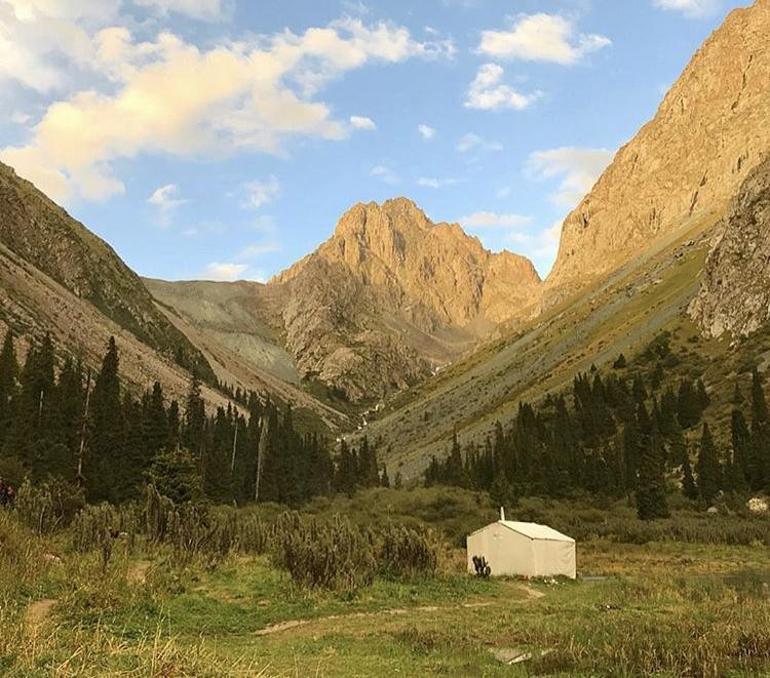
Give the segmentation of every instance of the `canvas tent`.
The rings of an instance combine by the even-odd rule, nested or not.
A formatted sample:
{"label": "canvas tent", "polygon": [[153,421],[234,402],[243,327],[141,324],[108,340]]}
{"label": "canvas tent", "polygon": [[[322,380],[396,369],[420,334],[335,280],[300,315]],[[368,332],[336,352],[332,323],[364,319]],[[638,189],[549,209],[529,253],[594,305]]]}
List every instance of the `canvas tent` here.
{"label": "canvas tent", "polygon": [[547,526],[534,523],[507,521],[502,514],[500,520],[474,532],[467,537],[467,559],[469,572],[476,572],[472,557],[477,556],[485,558],[491,569],[492,576],[519,576],[536,577],[557,576],[576,577],[576,557],[575,540]]}

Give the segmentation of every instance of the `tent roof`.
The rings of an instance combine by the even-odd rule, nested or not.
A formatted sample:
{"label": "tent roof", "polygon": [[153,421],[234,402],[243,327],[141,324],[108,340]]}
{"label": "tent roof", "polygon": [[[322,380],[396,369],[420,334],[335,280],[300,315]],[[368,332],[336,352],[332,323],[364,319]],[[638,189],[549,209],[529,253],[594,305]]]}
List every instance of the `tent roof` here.
{"label": "tent roof", "polygon": [[496,523],[504,526],[531,539],[570,542],[574,543],[574,539],[548,526],[535,523],[501,520]]}
{"label": "tent roof", "polygon": [[503,525],[517,532],[533,539],[549,540],[574,542],[573,538],[567,536],[548,526],[535,523],[509,521],[498,521]]}

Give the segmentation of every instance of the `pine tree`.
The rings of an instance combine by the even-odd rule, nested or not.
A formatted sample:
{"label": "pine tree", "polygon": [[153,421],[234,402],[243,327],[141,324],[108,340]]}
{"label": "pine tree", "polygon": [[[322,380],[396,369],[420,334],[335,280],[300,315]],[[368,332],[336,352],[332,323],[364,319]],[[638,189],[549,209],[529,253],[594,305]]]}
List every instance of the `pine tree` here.
{"label": "pine tree", "polygon": [[731,418],[731,438],[733,454],[733,463],[740,471],[743,477],[743,482],[741,485],[747,484],[751,478],[752,445],[751,434],[742,411],[735,405],[732,411]]}
{"label": "pine tree", "polygon": [[183,444],[191,453],[200,467],[204,444],[206,419],[205,404],[201,395],[201,384],[196,370],[194,370],[188,391],[185,414],[185,419],[182,437]]}
{"label": "pine tree", "polygon": [[689,429],[696,425],[700,420],[702,411],[701,402],[691,381],[685,379],[680,382],[678,396],[678,419],[680,424],[683,429]]}
{"label": "pine tree", "polygon": [[694,500],[699,497],[699,492],[696,485],[689,459],[689,455],[685,454],[682,465],[682,471],[683,475],[682,482],[682,487],[684,495],[689,499]]}
{"label": "pine tree", "polygon": [[752,409],[750,469],[750,485],[753,490],[763,489],[770,480],[770,424],[767,405],[762,385],[762,381],[758,371],[755,367],[752,374]]}
{"label": "pine tree", "polygon": [[390,488],[391,484],[390,485],[390,480],[387,471],[387,466],[383,464],[382,471],[380,482],[380,486],[384,488]]}
{"label": "pine tree", "polygon": [[712,503],[722,488],[723,479],[721,467],[715,446],[707,423],[704,422],[697,463],[698,486],[702,499],[708,504]]}
{"label": "pine tree", "polygon": [[666,500],[666,493],[664,471],[664,447],[662,437],[657,429],[656,422],[652,422],[649,434],[645,435],[639,466],[639,478],[636,493],[637,513],[640,520],[650,520],[667,517],[669,513]]}
{"label": "pine tree", "polygon": [[12,400],[15,395],[19,369],[15,354],[13,334],[9,328],[6,333],[2,348],[0,352],[0,450],[5,439],[13,417],[11,406]]}
{"label": "pine tree", "polygon": [[91,400],[91,425],[90,464],[86,473],[87,485],[87,495],[90,501],[106,501],[117,502],[120,498],[126,472],[123,450],[124,435],[122,406],[120,394],[119,360],[117,347],[114,337],[110,337],[100,373],[96,379]]}

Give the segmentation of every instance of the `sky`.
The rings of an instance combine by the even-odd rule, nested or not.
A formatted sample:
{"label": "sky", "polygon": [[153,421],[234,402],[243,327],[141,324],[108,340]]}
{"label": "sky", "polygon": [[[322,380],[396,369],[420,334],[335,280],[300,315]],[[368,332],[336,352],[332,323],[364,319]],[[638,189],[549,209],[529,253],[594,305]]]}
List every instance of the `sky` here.
{"label": "sky", "polygon": [[0,0],[0,161],[9,164],[104,239],[141,275],[169,279],[266,280],[327,240],[340,216],[354,204],[407,195],[435,221],[458,222],[491,250],[508,249],[530,257],[543,277],[552,268],[562,219],[575,207],[621,146],[647,121],[700,44],[731,10],[750,3],[731,0],[196,0]]}

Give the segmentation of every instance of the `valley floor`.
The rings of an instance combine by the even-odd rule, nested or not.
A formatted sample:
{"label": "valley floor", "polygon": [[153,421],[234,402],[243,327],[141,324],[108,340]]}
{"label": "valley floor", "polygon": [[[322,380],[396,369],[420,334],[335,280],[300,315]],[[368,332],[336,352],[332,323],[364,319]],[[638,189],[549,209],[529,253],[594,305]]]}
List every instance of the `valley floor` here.
{"label": "valley floor", "polygon": [[118,541],[105,568],[102,553],[74,554],[61,539],[33,536],[6,511],[0,513],[3,570],[0,574],[0,673],[11,676],[376,676],[388,675],[559,676],[742,676],[770,674],[770,548],[759,540],[739,546],[674,542],[622,543],[596,538],[578,541],[578,581],[481,580],[463,574],[464,551],[454,547],[445,549],[437,577],[400,580],[377,578],[372,585],[347,594],[302,590],[263,556],[230,555],[220,561],[201,554],[181,564],[164,547]]}

